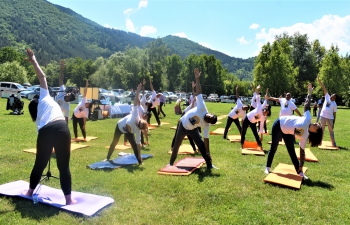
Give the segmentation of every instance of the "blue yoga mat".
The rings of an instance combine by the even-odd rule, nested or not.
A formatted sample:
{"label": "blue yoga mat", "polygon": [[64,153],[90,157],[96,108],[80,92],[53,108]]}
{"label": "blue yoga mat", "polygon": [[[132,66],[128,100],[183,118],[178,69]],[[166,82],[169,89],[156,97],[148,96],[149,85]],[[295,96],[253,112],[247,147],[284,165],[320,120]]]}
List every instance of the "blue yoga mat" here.
{"label": "blue yoga mat", "polygon": [[[130,154],[132,155],[121,156],[112,160],[106,161],[97,162],[87,166],[90,168],[93,169],[115,169],[123,166],[130,165],[138,164],[138,160],[137,160],[135,155],[134,154]],[[154,156],[151,154],[141,154],[142,159],[146,159]]]}

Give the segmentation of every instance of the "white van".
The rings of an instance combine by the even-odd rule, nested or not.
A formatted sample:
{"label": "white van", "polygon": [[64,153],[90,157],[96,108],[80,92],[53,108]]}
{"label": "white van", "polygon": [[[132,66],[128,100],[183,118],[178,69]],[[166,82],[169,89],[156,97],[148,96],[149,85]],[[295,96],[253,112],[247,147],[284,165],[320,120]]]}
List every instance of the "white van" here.
{"label": "white van", "polygon": [[22,91],[26,90],[25,89],[23,86],[17,83],[11,82],[0,82],[0,97],[4,98],[8,98],[11,94],[20,95],[19,93]]}

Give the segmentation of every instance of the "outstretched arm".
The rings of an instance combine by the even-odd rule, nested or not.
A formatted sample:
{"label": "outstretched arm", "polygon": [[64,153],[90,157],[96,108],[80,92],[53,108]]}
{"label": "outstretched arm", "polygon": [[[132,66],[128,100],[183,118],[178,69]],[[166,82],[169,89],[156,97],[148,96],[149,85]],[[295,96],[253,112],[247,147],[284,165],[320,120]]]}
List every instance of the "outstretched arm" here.
{"label": "outstretched arm", "polygon": [[26,49],[27,55],[29,56],[25,60],[29,61],[34,67],[36,75],[39,81],[41,89],[42,88],[48,90],[47,82],[46,80],[46,76],[40,67],[37,61],[33,51],[30,49]]}
{"label": "outstretched arm", "polygon": [[86,85],[84,91],[83,97],[85,98],[87,94],[88,86],[88,80],[86,80]]}
{"label": "outstretched arm", "polygon": [[141,85],[140,83],[137,87],[134,100],[134,106],[136,106],[140,105],[140,99],[139,94],[141,90]]}
{"label": "outstretched arm", "polygon": [[195,68],[194,71],[196,82],[195,87],[196,85],[196,93],[197,95],[201,94],[201,90],[200,79],[201,73],[198,68]]}
{"label": "outstretched arm", "polygon": [[236,87],[236,100],[239,98],[238,85]]}
{"label": "outstretched arm", "polygon": [[150,83],[150,88],[153,93],[154,89],[151,78],[151,76],[149,81]]}
{"label": "outstretched arm", "polygon": [[196,92],[195,91],[195,87],[196,85],[194,81],[192,81],[192,94],[194,98]]}
{"label": "outstretched arm", "polygon": [[63,74],[64,66],[65,68],[64,60],[60,60],[60,69],[59,82],[59,86],[62,86],[63,84],[64,75]]}
{"label": "outstretched arm", "polygon": [[142,93],[144,97],[144,87],[146,83],[146,81],[147,80],[143,79],[142,86]]}
{"label": "outstretched arm", "polygon": [[319,76],[317,76],[317,79],[319,84],[322,88],[324,92],[324,96],[325,95],[329,92],[327,90],[319,78]]}
{"label": "outstretched arm", "polygon": [[308,85],[308,94],[306,100],[304,104],[304,114],[306,111],[310,111],[311,107],[310,108],[311,102],[311,97],[313,90],[312,84],[310,82]]}

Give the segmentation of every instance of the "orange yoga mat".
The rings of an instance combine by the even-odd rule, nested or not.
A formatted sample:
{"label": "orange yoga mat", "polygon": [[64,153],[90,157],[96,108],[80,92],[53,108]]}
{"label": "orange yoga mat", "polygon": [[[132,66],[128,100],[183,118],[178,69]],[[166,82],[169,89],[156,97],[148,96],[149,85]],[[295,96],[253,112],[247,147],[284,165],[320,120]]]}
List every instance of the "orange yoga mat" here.
{"label": "orange yoga mat", "polygon": [[[274,172],[269,173],[263,181],[266,182],[276,184],[293,188],[297,189],[301,189],[302,177],[297,174],[293,165],[283,164],[284,163],[279,163],[277,167],[272,171]],[[305,173],[307,169],[307,167],[303,167],[303,173]]]}
{"label": "orange yoga mat", "polygon": [[[83,148],[90,147],[89,145],[83,145],[79,144],[71,143],[71,151],[72,151]],[[36,148],[30,148],[32,149],[28,149],[22,150],[25,152],[32,153],[36,154]],[[52,152],[54,153],[54,148]]]}
{"label": "orange yoga mat", "polygon": [[243,145],[242,154],[245,155],[256,155],[265,156],[265,155],[264,151],[261,150],[257,143],[258,142],[253,142],[245,141]]}
{"label": "orange yoga mat", "polygon": [[[182,144],[184,145],[181,145],[179,149],[178,154],[182,155],[191,154],[195,154],[195,152],[193,150],[191,145],[187,144]],[[171,150],[167,153],[171,154],[172,152]],[[197,150],[198,152],[198,149]]]}
{"label": "orange yoga mat", "polygon": [[157,173],[163,175],[189,175],[195,170],[201,167],[205,162],[206,161],[202,158],[187,157],[183,159],[174,164],[174,166],[167,165],[167,166],[159,170]]}
{"label": "orange yoga mat", "polygon": [[224,133],[225,128],[217,128],[217,129],[211,132],[210,133],[210,134],[215,135],[223,135]]}
{"label": "orange yoga mat", "polygon": [[[319,161],[316,157],[311,151],[310,148],[306,148],[304,149],[305,151],[305,160],[311,162],[317,162]],[[300,161],[300,148],[295,148],[295,151],[298,158]]]}
{"label": "orange yoga mat", "polygon": [[158,128],[155,126],[148,125],[148,130],[152,130]]}
{"label": "orange yoga mat", "polygon": [[[84,142],[84,138],[82,137],[78,137],[78,139],[71,139],[72,142]],[[86,139],[87,142],[98,138],[99,137],[87,136]]]}
{"label": "orange yoga mat", "polygon": [[322,141],[322,143],[319,147],[318,145],[318,148],[326,150],[339,150],[339,147],[333,147],[331,142],[329,141]]}
{"label": "orange yoga mat", "polygon": [[177,126],[174,126],[172,127],[169,128],[175,130],[177,129]]}
{"label": "orange yoga mat", "polygon": [[239,135],[228,135],[227,137],[230,142],[240,142],[241,140],[241,136]]}

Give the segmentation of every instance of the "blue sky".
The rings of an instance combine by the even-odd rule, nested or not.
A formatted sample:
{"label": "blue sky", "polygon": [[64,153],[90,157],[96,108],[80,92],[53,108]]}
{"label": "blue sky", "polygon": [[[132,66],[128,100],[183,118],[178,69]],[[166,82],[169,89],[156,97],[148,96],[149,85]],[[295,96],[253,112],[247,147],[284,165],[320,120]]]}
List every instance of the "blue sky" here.
{"label": "blue sky", "polygon": [[253,1],[249,0],[242,1],[234,0],[48,0],[49,2],[69,8],[89,19],[103,26],[113,29],[118,29],[153,38],[162,37],[169,35],[174,35],[189,39],[211,49],[219,51],[231,56],[244,59],[258,55],[262,45],[273,42],[274,36],[286,32],[291,35],[297,32],[308,35],[310,41],[318,39],[328,50],[332,44],[339,46],[341,56],[350,53],[350,0],[334,1],[311,0],[307,1],[298,0],[290,1],[280,0],[276,1],[260,0]]}

